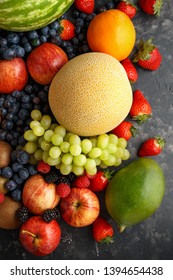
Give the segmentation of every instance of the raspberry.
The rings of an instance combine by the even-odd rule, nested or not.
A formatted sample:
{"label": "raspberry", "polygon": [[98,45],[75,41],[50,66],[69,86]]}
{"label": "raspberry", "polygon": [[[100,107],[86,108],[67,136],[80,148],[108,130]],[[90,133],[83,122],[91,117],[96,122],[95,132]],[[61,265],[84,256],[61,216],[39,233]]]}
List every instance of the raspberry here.
{"label": "raspberry", "polygon": [[0,204],[4,201],[5,197],[4,195],[0,193]]}
{"label": "raspberry", "polygon": [[69,185],[65,183],[59,183],[56,187],[56,191],[61,198],[63,198],[67,196],[69,195],[67,194],[69,194],[71,190]]}
{"label": "raspberry", "polygon": [[48,164],[41,160],[41,162],[40,160],[37,166],[37,171],[41,172],[39,173],[47,174],[50,170],[51,168]]}
{"label": "raspberry", "polygon": [[90,184],[90,180],[89,179],[86,175],[82,175],[82,176],[77,177],[73,183],[73,187],[84,188],[88,188]]}

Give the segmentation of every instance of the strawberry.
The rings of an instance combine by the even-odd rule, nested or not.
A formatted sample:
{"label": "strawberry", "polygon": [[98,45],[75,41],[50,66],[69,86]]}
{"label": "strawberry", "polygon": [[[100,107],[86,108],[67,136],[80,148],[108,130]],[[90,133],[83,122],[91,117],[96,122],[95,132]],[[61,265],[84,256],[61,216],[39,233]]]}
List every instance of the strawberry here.
{"label": "strawberry", "polygon": [[152,156],[154,156],[160,154],[163,149],[165,144],[165,140],[163,138],[159,137],[152,137],[154,138],[150,138],[145,141],[144,142],[138,152],[139,157]]}
{"label": "strawberry", "polygon": [[127,58],[123,60],[122,59],[121,63],[123,66],[127,74],[129,81],[133,83],[137,81],[138,77],[138,73],[135,67],[129,58]]}
{"label": "strawberry", "polygon": [[131,122],[127,121],[124,121],[122,122],[116,127],[112,130],[112,133],[116,135],[119,138],[123,138],[127,140],[128,141],[131,137],[136,135],[137,134],[137,130],[133,125]]}
{"label": "strawberry", "polygon": [[98,171],[95,176],[91,179],[90,180],[90,187],[89,185],[90,190],[94,191],[92,192],[97,192],[102,191],[106,188],[109,181],[111,177],[111,172]]}
{"label": "strawberry", "polygon": [[94,0],[75,0],[74,3],[75,7],[81,12],[88,14],[90,14],[94,12]]}
{"label": "strawberry", "polygon": [[69,194],[71,190],[70,186],[66,183],[59,183],[56,187],[56,191],[58,195],[62,198],[63,198],[69,195]]}
{"label": "strawberry", "polygon": [[75,28],[74,24],[70,21],[66,19],[62,19],[61,21],[60,19],[60,35],[61,39],[67,41],[65,40],[70,40],[75,37]]}
{"label": "strawberry", "polygon": [[80,175],[82,176],[77,177],[73,183],[72,185],[73,187],[84,188],[88,188],[90,184],[90,182],[89,178],[85,175]]}
{"label": "strawberry", "polygon": [[4,201],[5,197],[4,195],[0,193],[0,204]]}
{"label": "strawberry", "polygon": [[163,4],[163,0],[139,0],[139,4],[142,10],[146,13],[152,15],[158,15],[158,16],[160,15],[160,11]]}
{"label": "strawberry", "polygon": [[49,172],[51,168],[50,165],[49,165],[42,160],[38,162],[37,167],[37,171],[44,174],[50,173]]}
{"label": "strawberry", "polygon": [[142,123],[150,118],[152,114],[152,109],[149,103],[140,90],[135,90],[133,94],[133,100],[131,108],[129,114],[130,112],[130,116],[135,120],[139,121],[139,123]]}
{"label": "strawberry", "polygon": [[136,62],[142,67],[146,69],[154,71],[155,70],[157,70],[160,66],[162,60],[162,56],[157,47],[153,44],[152,45],[152,40],[150,39],[146,41],[144,41],[141,39],[138,46],[138,50],[133,60],[135,62]]}
{"label": "strawberry", "polygon": [[137,12],[137,8],[131,1],[127,0],[122,0],[117,6],[116,8],[119,10],[123,12],[127,15],[128,15],[131,20],[134,16],[135,16]]}
{"label": "strawberry", "polygon": [[112,239],[114,232],[112,225],[106,220],[100,216],[98,216],[96,220],[93,222],[92,227],[92,233],[93,237],[96,242],[107,243],[113,242],[113,239]]}

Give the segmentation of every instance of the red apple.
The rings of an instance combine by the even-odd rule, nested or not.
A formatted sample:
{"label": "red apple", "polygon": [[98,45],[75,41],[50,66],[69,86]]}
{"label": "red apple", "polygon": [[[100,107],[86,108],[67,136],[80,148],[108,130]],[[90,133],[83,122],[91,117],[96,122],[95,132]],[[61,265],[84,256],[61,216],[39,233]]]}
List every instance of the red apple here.
{"label": "red apple", "polygon": [[56,192],[56,185],[53,183],[47,183],[44,179],[42,175],[38,174],[32,176],[25,182],[22,195],[23,203],[33,214],[37,214],[39,215],[43,213],[46,209],[52,209],[56,207],[59,202],[60,198],[60,197]]}
{"label": "red apple", "polygon": [[41,217],[42,216],[32,216],[21,226],[20,231],[19,237],[20,241],[24,248],[30,252],[31,253],[37,256],[44,256],[49,254],[55,250],[59,244],[61,236],[61,229],[57,221],[56,220],[52,220],[52,221],[48,223],[44,221]]}
{"label": "red apple", "polygon": [[29,55],[27,59],[27,62],[28,70],[32,78],[38,83],[44,85],[50,84],[55,75],[60,69],[68,60],[68,58],[66,54],[61,48],[54,44],[50,43],[43,43],[43,44],[33,50]]}
{"label": "red apple", "polygon": [[25,86],[27,84],[28,78],[28,73],[25,62],[24,61],[22,58],[15,58],[9,61],[7,60],[0,60],[0,94],[8,94],[15,90],[22,90]]}
{"label": "red apple", "polygon": [[98,198],[95,193],[94,193],[90,190],[86,188],[78,188],[73,187],[71,190],[70,194],[66,197],[65,198],[61,198],[60,204],[60,208],[61,216],[66,222],[72,226],[77,227],[82,227],[87,226],[93,223],[96,218],[98,217],[100,210],[100,206]]}

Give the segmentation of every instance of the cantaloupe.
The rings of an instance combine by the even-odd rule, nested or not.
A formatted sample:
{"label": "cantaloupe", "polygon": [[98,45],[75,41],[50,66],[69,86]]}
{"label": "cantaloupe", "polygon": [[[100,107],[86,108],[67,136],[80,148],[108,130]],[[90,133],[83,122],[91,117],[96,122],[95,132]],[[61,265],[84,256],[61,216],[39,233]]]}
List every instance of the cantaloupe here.
{"label": "cantaloupe", "polygon": [[110,131],[124,120],[129,113],[132,103],[132,89],[126,73],[120,62],[113,57],[107,54],[96,52],[90,52],[78,56],[72,59],[65,64],[54,77],[49,89],[49,104],[53,114],[60,125],[64,126],[67,130],[80,136],[92,136],[106,133]]}

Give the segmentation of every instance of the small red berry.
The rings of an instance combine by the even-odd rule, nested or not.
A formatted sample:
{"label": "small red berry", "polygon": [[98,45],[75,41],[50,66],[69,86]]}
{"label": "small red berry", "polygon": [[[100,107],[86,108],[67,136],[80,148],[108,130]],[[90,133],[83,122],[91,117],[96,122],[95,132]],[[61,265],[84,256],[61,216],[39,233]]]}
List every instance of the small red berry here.
{"label": "small red berry", "polygon": [[90,180],[86,175],[82,175],[78,177],[77,177],[73,183],[73,185],[72,183],[73,187],[84,188],[88,188],[90,185]]}
{"label": "small red berry", "polygon": [[56,187],[56,191],[58,195],[62,198],[64,198],[68,196],[71,190],[70,186],[68,184],[64,183],[59,183]]}
{"label": "small red berry", "polygon": [[41,173],[46,174],[50,171],[51,168],[50,165],[49,165],[42,160],[40,162],[39,160],[37,167],[37,171]]}
{"label": "small red berry", "polygon": [[0,204],[4,201],[5,197],[4,195],[0,193]]}

